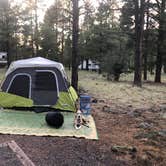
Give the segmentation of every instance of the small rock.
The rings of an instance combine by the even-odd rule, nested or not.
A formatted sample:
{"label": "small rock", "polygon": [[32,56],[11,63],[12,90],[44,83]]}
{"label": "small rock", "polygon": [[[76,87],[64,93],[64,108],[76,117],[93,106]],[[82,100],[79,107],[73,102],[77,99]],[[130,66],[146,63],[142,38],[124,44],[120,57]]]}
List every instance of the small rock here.
{"label": "small rock", "polygon": [[166,130],[162,130],[158,132],[159,135],[163,137],[166,137]]}
{"label": "small rock", "polygon": [[166,119],[166,113],[162,113],[161,116],[162,118]]}
{"label": "small rock", "polygon": [[98,101],[101,103],[105,103],[105,100],[101,99]]}
{"label": "small rock", "polygon": [[142,155],[138,157],[137,156],[137,161],[139,164],[140,165],[147,166],[151,166],[152,164],[148,157],[149,156],[145,154],[143,155]]}
{"label": "small rock", "polygon": [[99,102],[98,101],[97,99],[94,99],[90,102],[95,103]]}
{"label": "small rock", "polygon": [[162,111],[166,112],[166,104],[164,104],[160,105],[161,112]]}
{"label": "small rock", "polygon": [[138,127],[140,128],[147,129],[151,128],[153,125],[146,122],[141,122],[143,123],[140,123]]}
{"label": "small rock", "polygon": [[146,155],[142,155],[141,157],[143,160],[147,160],[148,158],[148,156]]}
{"label": "small rock", "polygon": [[141,116],[141,113],[136,111],[132,111],[128,112],[128,115],[131,117],[137,117]]}
{"label": "small rock", "polygon": [[136,147],[128,146],[112,146],[111,149],[112,151],[118,153],[119,152],[120,153],[124,153],[129,152],[129,154],[136,153],[137,151]]}
{"label": "small rock", "polygon": [[114,113],[114,114],[118,113],[118,112],[110,108],[111,107],[106,105],[103,107],[103,111],[106,112]]}
{"label": "small rock", "polygon": [[125,110],[121,110],[120,113],[123,114],[127,114],[129,112]]}
{"label": "small rock", "polygon": [[148,140],[148,138],[143,138],[141,139],[140,140],[140,141],[145,142],[149,141]]}
{"label": "small rock", "polygon": [[160,154],[157,153],[151,149],[151,151],[147,150],[149,151],[145,151],[149,158],[149,159],[153,159],[151,158],[155,159],[159,159],[160,158]]}
{"label": "small rock", "polygon": [[111,108],[109,106],[105,105],[104,107],[103,105],[103,111],[108,112],[109,112]]}
{"label": "small rock", "polygon": [[154,131],[149,131],[151,132],[145,132],[147,133],[143,132],[142,134],[142,132],[135,135],[134,138],[139,139],[147,138],[148,139],[154,139],[155,140],[158,136],[159,135],[158,132]]}

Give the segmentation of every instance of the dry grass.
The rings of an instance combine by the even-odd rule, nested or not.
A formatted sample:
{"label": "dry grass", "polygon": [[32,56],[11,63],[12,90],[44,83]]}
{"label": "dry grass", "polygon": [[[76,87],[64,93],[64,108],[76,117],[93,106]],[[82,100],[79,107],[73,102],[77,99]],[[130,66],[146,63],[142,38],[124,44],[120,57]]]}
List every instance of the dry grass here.
{"label": "dry grass", "polygon": [[[148,82],[144,83],[142,88],[135,87],[134,88],[132,84],[133,74],[125,75],[122,76],[120,82],[114,82],[108,81],[101,76],[96,73],[90,72],[80,71],[79,74],[79,86],[83,87],[85,89],[89,91],[87,92],[98,98],[103,99],[107,99],[112,103],[123,106],[132,106],[135,108],[150,107],[157,106],[161,104],[166,103],[166,75],[162,75],[163,83],[161,84],[156,84],[152,82]],[[149,80],[152,81],[154,76],[149,76]]]}
{"label": "dry grass", "polygon": [[3,79],[5,74],[6,69],[0,69],[0,83]]}

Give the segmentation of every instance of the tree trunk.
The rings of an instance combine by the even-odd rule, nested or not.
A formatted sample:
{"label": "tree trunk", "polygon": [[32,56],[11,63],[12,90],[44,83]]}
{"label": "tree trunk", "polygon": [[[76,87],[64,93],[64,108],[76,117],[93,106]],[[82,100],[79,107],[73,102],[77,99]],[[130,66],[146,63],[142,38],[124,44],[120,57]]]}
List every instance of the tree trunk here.
{"label": "tree trunk", "polygon": [[161,5],[161,10],[159,12],[159,22],[158,37],[157,53],[156,63],[156,67],[155,80],[156,83],[161,83],[161,77],[162,63],[162,59],[164,55],[164,39],[165,35],[164,37],[165,32],[164,25],[164,16],[165,12],[166,2],[165,0],[162,0]]}
{"label": "tree trunk", "polygon": [[74,87],[77,92],[78,88],[78,40],[79,24],[79,12],[78,1],[80,0],[72,0],[73,4],[73,22],[72,37],[72,78],[71,83],[73,87]]}
{"label": "tree trunk", "polygon": [[6,28],[6,32],[7,30],[6,35],[6,45],[7,59],[7,67],[9,67],[11,62],[11,53],[10,55],[11,49],[11,45],[10,41],[11,39],[10,32],[9,17],[9,3],[7,0],[6,4],[6,8],[4,9],[6,12],[6,17],[5,15],[6,19],[5,17],[6,23],[5,21],[6,26],[5,24]]}
{"label": "tree trunk", "polygon": [[61,44],[61,49],[62,47],[61,52],[61,62],[63,65],[64,61],[64,35],[65,37],[64,30],[64,24],[63,22],[62,31]]}
{"label": "tree trunk", "polygon": [[88,72],[89,68],[89,59],[86,59],[86,69]]}
{"label": "tree trunk", "polygon": [[10,34],[8,32],[7,37],[6,45],[7,59],[7,67],[9,67],[11,63],[11,56],[10,51],[11,53],[10,48],[11,50],[10,45]]}
{"label": "tree trunk", "polygon": [[145,0],[141,0],[140,5],[139,7],[139,0],[135,0],[134,2],[135,6],[135,41],[136,39],[135,48],[135,66],[134,81],[134,85],[139,86],[137,87],[142,87],[142,47],[143,35],[144,19],[144,6]]}
{"label": "tree trunk", "polygon": [[31,43],[30,44],[32,53],[31,57],[34,57],[35,56],[34,47],[34,42],[35,38],[33,28],[33,12],[31,9],[31,18],[30,22],[31,28]]}
{"label": "tree trunk", "polygon": [[39,44],[38,39],[39,35],[38,28],[38,20],[37,7],[38,7],[37,4],[37,0],[35,0],[35,45],[36,49],[35,52],[35,56],[38,56]]}
{"label": "tree trunk", "polygon": [[[164,62],[164,72],[166,75],[166,62]],[[166,61],[166,60],[165,59],[165,61]]]}
{"label": "tree trunk", "polygon": [[84,64],[84,60],[82,58],[81,63],[81,70],[84,70],[84,66],[83,66]]}
{"label": "tree trunk", "polygon": [[146,4],[146,28],[145,43],[145,50],[143,58],[144,60],[144,80],[147,80],[147,63],[148,55],[149,45],[148,41],[149,37],[149,0],[148,0]]}
{"label": "tree trunk", "polygon": [[154,75],[153,69],[154,68],[150,67],[150,74],[153,75]]}

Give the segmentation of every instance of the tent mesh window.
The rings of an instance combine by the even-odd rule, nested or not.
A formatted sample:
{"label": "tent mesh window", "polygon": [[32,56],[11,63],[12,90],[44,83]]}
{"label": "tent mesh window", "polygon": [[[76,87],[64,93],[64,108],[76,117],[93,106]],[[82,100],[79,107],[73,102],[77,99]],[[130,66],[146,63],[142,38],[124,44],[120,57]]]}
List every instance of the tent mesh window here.
{"label": "tent mesh window", "polygon": [[34,104],[37,105],[55,105],[55,102],[56,104],[58,98],[57,93],[58,91],[57,86],[56,75],[54,75],[54,73],[47,71],[36,71],[34,83],[33,96]]}
{"label": "tent mesh window", "polygon": [[56,80],[54,74],[50,72],[38,72],[36,73],[35,86],[35,90],[42,91],[57,91]]}
{"label": "tent mesh window", "polygon": [[9,88],[8,93],[14,94],[20,96],[27,98],[29,98],[30,82],[30,78],[26,75],[19,75],[15,77],[12,82],[10,87]]}

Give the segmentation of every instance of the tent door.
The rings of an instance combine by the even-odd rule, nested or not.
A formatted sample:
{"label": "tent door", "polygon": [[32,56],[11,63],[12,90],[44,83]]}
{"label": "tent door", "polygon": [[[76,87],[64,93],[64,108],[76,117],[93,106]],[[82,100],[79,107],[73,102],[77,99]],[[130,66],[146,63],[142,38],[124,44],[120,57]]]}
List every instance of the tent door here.
{"label": "tent door", "polygon": [[49,70],[36,70],[35,75],[35,79],[33,92],[33,96],[34,104],[37,105],[55,105],[58,99],[59,92],[57,76],[56,75],[53,71]]}
{"label": "tent door", "polygon": [[18,74],[14,75],[7,89],[7,92],[15,95],[21,96],[27,98],[31,98],[31,77],[30,75],[25,73],[20,73],[22,74]]}

